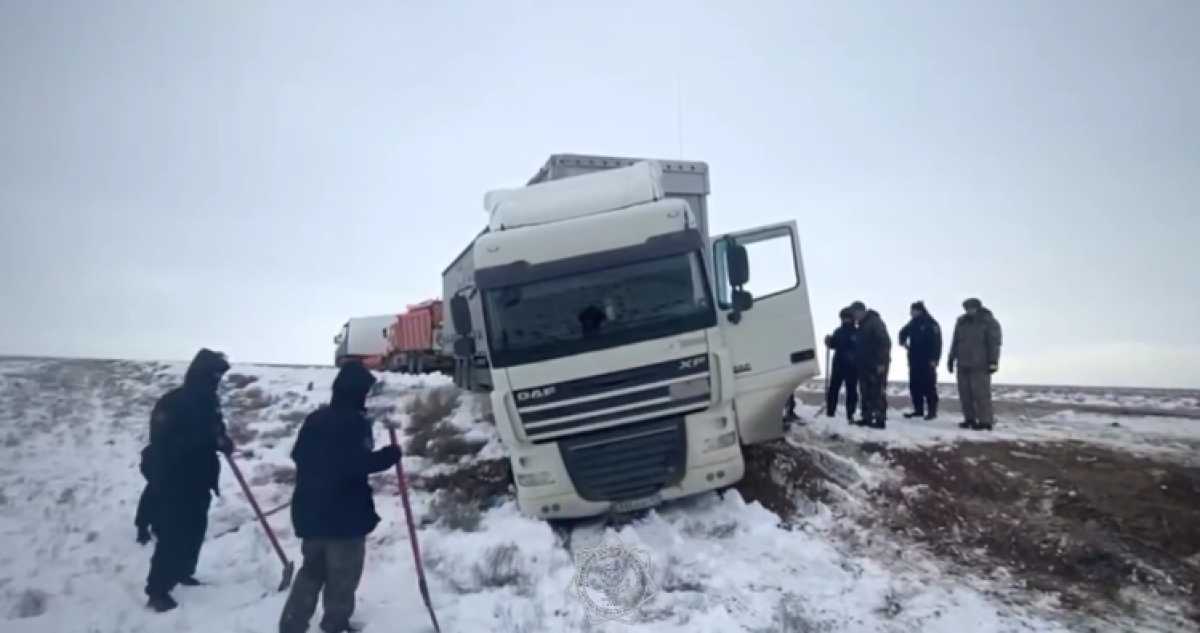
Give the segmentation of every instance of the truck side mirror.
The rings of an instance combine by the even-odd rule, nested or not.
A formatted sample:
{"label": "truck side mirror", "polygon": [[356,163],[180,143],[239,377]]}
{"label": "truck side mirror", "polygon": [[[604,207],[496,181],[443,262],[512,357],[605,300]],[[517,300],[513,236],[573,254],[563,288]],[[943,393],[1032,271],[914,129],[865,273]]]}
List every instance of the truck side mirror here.
{"label": "truck side mirror", "polygon": [[729,277],[729,282],[732,287],[739,288],[749,282],[750,276],[748,257],[746,247],[735,243],[730,245],[726,253],[727,266]]}
{"label": "truck side mirror", "polygon": [[731,300],[732,308],[727,317],[730,322],[736,325],[742,320],[742,313],[751,309],[754,303],[753,296],[747,291],[740,289],[736,289],[732,291]]}
{"label": "truck side mirror", "polygon": [[450,299],[450,305],[451,319],[456,333],[460,336],[469,336],[473,330],[470,308],[468,301],[463,295],[456,295]]}
{"label": "truck side mirror", "polygon": [[753,306],[754,302],[753,297],[748,291],[742,290],[734,290],[731,297],[734,310],[740,312],[744,312],[750,310]]}
{"label": "truck side mirror", "polygon": [[469,336],[461,336],[453,343],[454,355],[461,358],[469,358],[474,356],[475,352],[475,342],[473,337]]}

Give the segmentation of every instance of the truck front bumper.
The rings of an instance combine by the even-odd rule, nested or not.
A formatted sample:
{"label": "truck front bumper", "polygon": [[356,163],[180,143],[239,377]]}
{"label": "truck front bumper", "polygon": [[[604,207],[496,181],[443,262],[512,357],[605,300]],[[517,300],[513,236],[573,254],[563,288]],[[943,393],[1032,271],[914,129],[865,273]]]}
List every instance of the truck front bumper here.
{"label": "truck front bumper", "polygon": [[[631,499],[619,501],[590,501],[580,496],[564,463],[557,444],[530,445],[514,452],[512,458],[513,471],[517,481],[517,497],[520,510],[529,516],[550,519],[577,518],[600,515],[643,502],[649,507],[660,501],[668,501],[731,485],[744,476],[744,461],[740,446],[732,435],[732,427],[722,415],[705,412],[687,421],[686,458],[683,475],[673,484],[660,488],[657,493],[645,499]],[[713,443],[721,436],[726,442]]]}

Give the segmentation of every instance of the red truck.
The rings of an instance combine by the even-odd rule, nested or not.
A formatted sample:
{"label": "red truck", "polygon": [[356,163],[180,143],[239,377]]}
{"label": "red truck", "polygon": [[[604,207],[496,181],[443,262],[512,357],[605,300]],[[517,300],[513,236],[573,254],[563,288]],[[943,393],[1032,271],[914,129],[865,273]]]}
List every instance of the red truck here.
{"label": "red truck", "polygon": [[388,351],[384,361],[384,368],[405,373],[418,373],[435,372],[452,373],[454,366],[453,354],[444,350],[441,341],[443,318],[443,301],[434,299],[408,306],[404,313],[398,315],[387,331]]}

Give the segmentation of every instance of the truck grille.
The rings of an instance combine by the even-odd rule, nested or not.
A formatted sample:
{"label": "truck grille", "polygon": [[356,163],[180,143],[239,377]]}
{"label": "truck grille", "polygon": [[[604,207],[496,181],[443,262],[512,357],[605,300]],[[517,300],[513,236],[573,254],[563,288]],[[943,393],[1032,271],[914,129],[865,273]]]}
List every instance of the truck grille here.
{"label": "truck grille", "polygon": [[646,497],[657,493],[662,487],[676,483],[684,475],[686,463],[686,435],[682,416],[653,421],[629,427],[598,431],[564,440],[560,443],[560,450],[567,470],[580,497],[590,501],[616,501]]}
{"label": "truck grille", "polygon": [[707,408],[711,398],[711,381],[708,355],[697,355],[566,382],[514,391],[518,414],[527,437],[534,443],[543,443],[570,436],[622,426],[642,421],[682,415]]}

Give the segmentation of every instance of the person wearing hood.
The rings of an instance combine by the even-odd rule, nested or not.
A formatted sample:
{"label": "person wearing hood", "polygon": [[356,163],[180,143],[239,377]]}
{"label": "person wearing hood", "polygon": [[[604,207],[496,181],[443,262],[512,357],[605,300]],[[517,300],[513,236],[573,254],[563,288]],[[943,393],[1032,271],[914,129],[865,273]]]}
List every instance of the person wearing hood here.
{"label": "person wearing hood", "polygon": [[[172,390],[159,399],[152,411],[150,425],[150,442],[143,455],[143,470],[147,483],[139,509],[139,525],[145,523],[153,526],[156,542],[145,590],[149,598],[148,606],[158,612],[170,611],[178,605],[169,593],[179,584],[190,586],[200,584],[194,576],[207,528],[207,517],[213,491],[218,493],[220,464],[217,452],[231,454],[233,446],[222,417],[217,391],[220,380],[230,367],[223,354],[202,348],[188,366],[182,386]],[[139,527],[139,541],[143,537]]]}
{"label": "person wearing hood", "polygon": [[971,298],[963,302],[965,313],[957,319],[949,353],[948,368],[951,373],[958,371],[957,383],[964,420],[959,426],[965,429],[992,430],[994,423],[991,388],[991,375],[997,371],[1002,340],[1001,326],[991,311],[984,307],[979,299]]}
{"label": "person wearing hood", "polygon": [[395,465],[401,457],[400,448],[391,445],[375,450],[371,423],[366,416],[366,397],[377,380],[361,363],[354,361],[343,366],[333,383],[331,402],[308,415],[300,430],[291,455],[296,467],[296,480],[291,509],[295,533],[302,541],[303,562],[282,612],[279,633],[302,633],[307,631],[319,597],[323,593],[324,613],[319,627],[326,633],[340,633],[351,630],[349,621],[355,606],[355,593],[363,572],[366,537],[379,523],[368,478],[370,474],[383,471]]}
{"label": "person wearing hood", "polygon": [[929,313],[922,301],[916,301],[910,308],[911,320],[898,332],[899,344],[907,349],[910,393],[913,405],[913,412],[903,414],[905,418],[914,418],[923,416],[927,421],[937,418],[938,399],[937,386],[937,368],[942,350],[942,337],[939,324]]}
{"label": "person wearing hood", "polygon": [[855,355],[858,371],[863,425],[881,429],[886,427],[886,395],[885,390],[890,362],[890,352],[892,343],[885,324],[876,310],[868,310],[861,301],[855,301],[849,308],[858,328]]}

